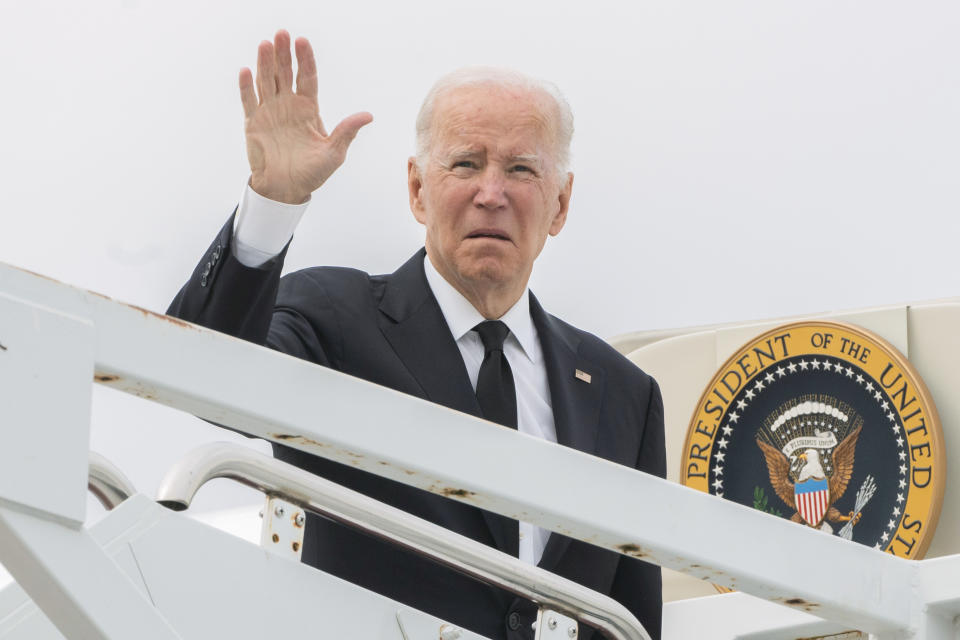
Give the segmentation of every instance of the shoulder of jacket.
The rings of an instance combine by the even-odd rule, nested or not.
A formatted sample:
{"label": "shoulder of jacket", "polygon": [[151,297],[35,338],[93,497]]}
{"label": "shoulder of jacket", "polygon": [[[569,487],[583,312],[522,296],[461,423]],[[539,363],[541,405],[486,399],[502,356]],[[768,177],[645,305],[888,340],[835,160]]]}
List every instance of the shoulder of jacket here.
{"label": "shoulder of jacket", "polygon": [[359,299],[368,299],[367,296],[372,296],[376,301],[382,297],[388,275],[372,275],[366,272],[355,268],[334,266],[317,266],[303,269],[285,275],[281,280],[282,285],[293,288],[308,287],[318,287],[330,300]]}
{"label": "shoulder of jacket", "polygon": [[578,340],[578,349],[579,355],[604,367],[609,375],[630,379],[636,382],[641,381],[645,383],[653,382],[653,378],[625,356],[601,338],[587,331],[578,328],[556,317],[551,315],[554,325],[558,330],[566,332]]}

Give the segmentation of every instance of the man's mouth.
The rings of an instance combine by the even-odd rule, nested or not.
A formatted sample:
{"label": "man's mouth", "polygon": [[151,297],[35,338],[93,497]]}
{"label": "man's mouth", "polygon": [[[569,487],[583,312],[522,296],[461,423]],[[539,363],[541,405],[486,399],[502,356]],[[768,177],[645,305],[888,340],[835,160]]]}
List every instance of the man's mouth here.
{"label": "man's mouth", "polygon": [[472,233],[467,236],[469,238],[488,238],[507,241],[511,240],[506,234],[497,230],[487,229],[482,229]]}

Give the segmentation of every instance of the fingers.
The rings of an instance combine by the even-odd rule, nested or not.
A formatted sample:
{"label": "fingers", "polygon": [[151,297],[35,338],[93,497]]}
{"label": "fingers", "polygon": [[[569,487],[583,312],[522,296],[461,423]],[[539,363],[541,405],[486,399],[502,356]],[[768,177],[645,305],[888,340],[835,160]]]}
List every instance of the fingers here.
{"label": "fingers", "polygon": [[[240,72],[241,99],[246,116],[251,116],[253,108],[280,93],[293,91],[293,75],[289,33],[285,30],[279,30],[275,35],[274,42],[262,41],[258,48],[256,82],[256,94],[249,70],[245,69]],[[297,94],[316,99],[318,89],[317,70],[313,51],[307,39],[301,37],[296,40],[295,47],[298,65],[297,76]],[[364,126],[365,122],[356,127]]]}
{"label": "fingers", "polygon": [[284,30],[279,30],[275,36],[274,43],[277,68],[276,83],[278,92],[288,92],[292,91],[293,78],[291,52],[290,51],[290,37],[288,32]]}
{"label": "fingers", "polygon": [[308,39],[300,37],[295,40],[295,48],[298,66],[297,77],[297,93],[303,96],[316,98],[318,89],[317,71],[314,53]]}
{"label": "fingers", "polygon": [[356,136],[360,128],[372,122],[373,118],[372,114],[365,112],[360,112],[347,117],[339,123],[330,135],[329,140],[344,153]]}
{"label": "fingers", "polygon": [[268,99],[276,95],[277,89],[277,82],[276,78],[277,74],[274,45],[268,41],[262,41],[259,46],[258,54],[256,84],[261,104]]}
{"label": "fingers", "polygon": [[257,97],[253,85],[253,79],[251,71],[247,68],[243,68],[240,72],[239,77],[239,85],[241,100],[245,117],[251,117],[256,109],[258,105]]}

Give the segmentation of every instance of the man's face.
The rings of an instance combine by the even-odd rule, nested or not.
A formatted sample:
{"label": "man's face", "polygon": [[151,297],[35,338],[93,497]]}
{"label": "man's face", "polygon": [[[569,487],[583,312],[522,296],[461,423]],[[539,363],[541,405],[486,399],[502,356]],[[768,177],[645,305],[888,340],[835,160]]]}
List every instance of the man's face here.
{"label": "man's face", "polygon": [[557,178],[554,108],[547,97],[531,91],[483,86],[456,89],[439,97],[435,107],[429,156],[422,169],[411,159],[407,166],[411,208],[417,220],[426,227],[426,249],[437,271],[468,297],[488,295],[492,291],[520,292],[528,280],[534,262],[549,235],[557,235],[565,223],[572,183],[572,173]]}

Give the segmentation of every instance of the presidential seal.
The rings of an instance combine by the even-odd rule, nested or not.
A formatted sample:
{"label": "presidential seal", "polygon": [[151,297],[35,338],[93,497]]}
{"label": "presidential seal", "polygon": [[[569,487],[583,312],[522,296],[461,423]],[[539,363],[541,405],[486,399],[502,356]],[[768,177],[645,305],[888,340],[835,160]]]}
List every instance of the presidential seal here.
{"label": "presidential seal", "polygon": [[946,472],[941,428],[934,403],[918,374],[893,346],[872,333],[848,324],[818,321],[789,324],[765,333],[742,347],[720,368],[699,400],[689,427],[682,459],[681,476],[684,484],[827,533],[865,544],[901,557],[919,559],[932,539],[942,503]]}

